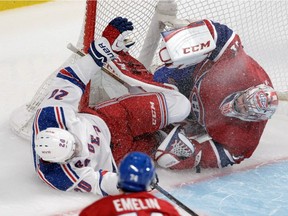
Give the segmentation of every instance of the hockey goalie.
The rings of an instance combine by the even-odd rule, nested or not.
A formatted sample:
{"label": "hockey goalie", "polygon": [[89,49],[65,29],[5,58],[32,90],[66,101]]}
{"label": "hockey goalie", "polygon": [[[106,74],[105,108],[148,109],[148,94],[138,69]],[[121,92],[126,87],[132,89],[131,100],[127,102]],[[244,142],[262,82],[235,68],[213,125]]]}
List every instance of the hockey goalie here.
{"label": "hockey goalie", "polygon": [[163,83],[174,83],[184,95],[189,97],[192,107],[188,125],[175,127],[160,146],[156,153],[155,158],[161,166],[176,169],[192,168],[196,166],[207,168],[220,168],[239,163],[252,155],[258,144],[267,122],[275,112],[278,104],[278,98],[269,77],[262,67],[252,58],[245,53],[239,36],[231,29],[225,25],[209,20],[201,20],[163,34],[163,46],[159,54],[164,65],[154,73],[154,80]]}
{"label": "hockey goalie", "polygon": [[[155,153],[154,158],[161,167],[173,169],[188,169],[197,167],[208,168],[221,168],[231,165],[240,163],[251,156],[257,147],[267,122],[276,111],[278,103],[278,96],[269,77],[263,68],[251,57],[244,50],[239,36],[229,26],[205,19],[191,22],[175,20],[174,28],[161,32],[162,46],[159,52],[160,59],[164,63],[152,75],[138,62],[130,56],[128,52],[124,53],[117,60],[119,64],[133,65],[133,70],[124,70],[122,78],[129,83],[140,81],[145,90],[147,83],[159,86],[175,86],[174,90],[178,90],[190,100],[192,106],[190,116],[183,122],[160,132],[165,138]],[[173,25],[173,19],[168,22]]]}

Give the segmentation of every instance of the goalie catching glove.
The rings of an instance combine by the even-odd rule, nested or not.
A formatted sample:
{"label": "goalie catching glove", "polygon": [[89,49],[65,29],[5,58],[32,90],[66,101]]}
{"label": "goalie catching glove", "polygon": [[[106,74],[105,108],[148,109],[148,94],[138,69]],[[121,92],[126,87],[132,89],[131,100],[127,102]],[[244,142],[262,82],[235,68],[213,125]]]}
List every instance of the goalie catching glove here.
{"label": "goalie catching glove", "polygon": [[104,63],[115,59],[116,57],[115,51],[116,52],[123,51],[127,51],[129,47],[130,47],[135,43],[126,39],[126,37],[130,34],[133,29],[133,24],[125,18],[120,17],[116,17],[118,18],[113,19],[109,24],[104,30],[102,34],[102,37],[92,42],[88,51],[88,52],[99,67],[103,67]]}
{"label": "goalie catching glove", "polygon": [[160,166],[164,168],[177,169],[187,169],[196,167],[199,163],[201,159],[201,155],[202,153],[200,145],[196,140],[189,140],[186,136],[184,129],[179,125],[171,131],[158,148],[155,154],[155,160]]}

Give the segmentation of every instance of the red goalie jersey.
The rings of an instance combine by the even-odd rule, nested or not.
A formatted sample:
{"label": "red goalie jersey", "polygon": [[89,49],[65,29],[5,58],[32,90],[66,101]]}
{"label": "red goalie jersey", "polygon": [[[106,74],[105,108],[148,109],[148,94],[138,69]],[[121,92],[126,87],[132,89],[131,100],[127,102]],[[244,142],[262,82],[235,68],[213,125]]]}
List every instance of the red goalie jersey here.
{"label": "red goalie jersey", "polygon": [[[193,146],[188,144],[189,150],[184,158],[176,154],[178,151],[175,146],[169,147],[171,142],[167,142],[159,147],[160,151],[156,157],[158,164],[163,167],[169,167],[173,169],[180,169],[191,168],[199,164],[202,168],[219,168],[239,163],[246,158],[250,157],[258,145],[267,121],[275,111],[278,101],[270,79],[261,66],[244,51],[239,36],[233,32],[230,28],[225,25],[206,20],[204,20],[214,40],[216,47],[204,60],[196,64],[189,65],[189,59],[184,62],[186,66],[174,64],[172,68],[166,62],[164,67],[158,69],[154,74],[154,80],[163,83],[174,83],[182,93],[191,100],[191,118],[198,124],[202,126],[202,133],[204,130],[207,138],[199,140],[194,139],[190,140]],[[235,110],[240,107],[240,94],[244,99],[241,106],[246,106],[246,116],[243,117],[241,112]],[[256,104],[265,106],[260,108],[253,113]],[[261,90],[260,84],[264,84],[264,88],[269,89],[267,92]],[[250,95],[248,89],[253,88],[254,93]],[[175,136],[170,135],[174,143]],[[182,130],[178,129],[174,132],[177,133]],[[177,141],[181,140],[179,135]],[[227,107],[227,113],[224,112]],[[191,134],[195,135],[195,131]]]}
{"label": "red goalie jersey", "polygon": [[250,121],[246,121],[236,118],[224,116],[221,112],[219,108],[223,100],[229,95],[235,92],[243,91],[252,86],[256,86],[260,84],[265,84],[272,87],[270,79],[266,73],[259,64],[246,54],[241,47],[237,47],[237,50],[228,50],[223,57],[208,70],[200,70],[194,76],[195,80],[195,84],[190,96],[190,100],[193,105],[192,112],[196,117],[198,122],[205,128],[211,139],[199,145],[202,150],[202,157],[200,163],[200,167],[224,167],[230,164],[239,163],[244,159],[250,157],[258,145],[267,121],[268,120],[254,122]]}

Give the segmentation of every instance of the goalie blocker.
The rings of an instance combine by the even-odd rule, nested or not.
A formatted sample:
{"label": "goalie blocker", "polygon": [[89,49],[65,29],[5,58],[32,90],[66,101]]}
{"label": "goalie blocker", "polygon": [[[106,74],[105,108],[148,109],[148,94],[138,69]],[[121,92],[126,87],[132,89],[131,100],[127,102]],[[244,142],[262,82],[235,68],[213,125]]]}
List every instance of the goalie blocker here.
{"label": "goalie blocker", "polygon": [[199,22],[194,22],[187,26],[180,28],[162,32],[162,41],[161,48],[159,52],[159,56],[162,62],[165,63],[166,67],[174,68],[176,67],[180,68],[184,68],[190,65],[194,65],[201,62],[208,57],[211,52],[216,48],[216,44],[207,26],[204,21],[197,21]]}

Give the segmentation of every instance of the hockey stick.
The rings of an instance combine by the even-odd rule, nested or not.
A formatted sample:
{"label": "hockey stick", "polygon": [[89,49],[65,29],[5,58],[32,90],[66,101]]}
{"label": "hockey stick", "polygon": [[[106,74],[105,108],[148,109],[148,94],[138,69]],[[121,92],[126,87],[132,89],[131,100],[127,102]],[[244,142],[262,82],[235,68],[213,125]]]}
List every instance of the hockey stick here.
{"label": "hockey stick", "polygon": [[198,216],[198,214],[196,213],[180,201],[173,196],[171,194],[161,187],[156,183],[157,184],[153,184],[153,187],[168,198],[184,210],[192,216]]}

